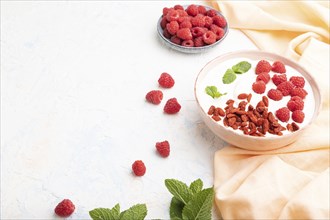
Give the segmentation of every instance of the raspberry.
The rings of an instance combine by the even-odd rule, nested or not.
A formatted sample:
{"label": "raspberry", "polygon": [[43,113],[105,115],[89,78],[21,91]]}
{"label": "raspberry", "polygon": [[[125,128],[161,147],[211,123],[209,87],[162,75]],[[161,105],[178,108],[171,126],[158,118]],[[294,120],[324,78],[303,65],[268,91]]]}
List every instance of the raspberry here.
{"label": "raspberry", "polygon": [[188,15],[186,11],[179,9],[176,11],[179,13],[179,17],[177,21],[180,23],[186,20],[186,19]]}
{"label": "raspberry", "polygon": [[[163,11],[163,16],[166,16],[167,14],[171,10],[170,8],[164,7],[162,11]],[[173,9],[172,10],[173,10]]]}
{"label": "raspberry", "polygon": [[302,88],[296,87],[297,88],[293,88],[290,93],[290,94],[293,98],[293,96],[298,96],[302,98],[303,99],[305,98],[308,93],[307,92],[307,91]]}
{"label": "raspberry", "polygon": [[165,72],[161,74],[158,80],[159,85],[164,88],[170,88],[174,86],[175,82],[171,75]]}
{"label": "raspberry", "polygon": [[192,29],[191,27],[191,32],[193,37],[196,38],[194,37],[199,37],[201,36],[206,32],[204,28],[198,27],[193,27]]}
{"label": "raspberry", "polygon": [[138,176],[143,176],[145,174],[146,170],[145,164],[144,164],[142,160],[136,160],[132,165],[132,169],[135,175]]}
{"label": "raspberry", "polygon": [[255,74],[265,73],[263,72],[269,73],[272,67],[271,66],[268,61],[264,60],[260,60],[257,64],[255,72],[257,73]]}
{"label": "raspberry", "polygon": [[266,85],[270,80],[270,76],[269,73],[261,73],[257,75],[259,76],[256,77],[256,81],[260,81],[261,80],[265,82]]}
{"label": "raspberry", "polygon": [[283,97],[283,96],[282,92],[276,89],[270,89],[268,92],[267,96],[271,99],[277,101],[281,100]]}
{"label": "raspberry", "polygon": [[192,16],[196,16],[198,13],[198,6],[197,6],[193,4],[189,5],[186,10],[186,11],[188,14],[188,15]]}
{"label": "raspberry", "polygon": [[166,18],[167,17],[163,16],[161,21],[160,24],[162,28],[162,29],[166,28],[166,24],[168,23]]}
{"label": "raspberry", "polygon": [[273,83],[277,86],[278,85],[283,82],[287,81],[287,79],[286,74],[275,74],[272,78]]}
{"label": "raspberry", "polygon": [[205,21],[205,25],[203,25],[207,28],[209,28],[213,23],[213,19],[211,18],[213,17],[205,16],[204,21]]}
{"label": "raspberry", "polygon": [[283,107],[279,109],[275,112],[276,117],[280,120],[280,121],[285,122],[289,121],[290,117],[290,110],[288,108],[284,107]]}
{"label": "raspberry", "polygon": [[217,38],[216,34],[211,31],[208,31],[204,33],[202,37],[203,37],[203,41],[207,44],[212,44],[216,42],[216,36]]}
{"label": "raspberry", "polygon": [[272,69],[270,69],[274,72],[281,73],[286,73],[286,69],[284,64],[280,61],[275,61],[272,66]]}
{"label": "raspberry", "polygon": [[221,28],[215,25],[211,25],[210,28],[210,30],[216,34],[216,40],[217,40],[221,39],[224,35],[225,31]]}
{"label": "raspberry", "polygon": [[185,40],[191,40],[192,38],[192,34],[189,28],[182,28],[177,31],[177,35],[180,39]]}
{"label": "raspberry", "polygon": [[177,21],[172,21],[166,24],[166,28],[171,35],[175,35],[176,33],[179,29],[179,25]]}
{"label": "raspberry", "polygon": [[178,44],[176,45],[181,45],[181,39],[179,38],[175,35],[171,37],[170,41],[173,43]]}
{"label": "raspberry", "polygon": [[285,96],[289,95],[291,91],[294,87],[294,86],[291,82],[287,81],[285,82],[283,82],[278,85],[277,84],[277,89],[281,91],[283,95],[284,96]]}
{"label": "raspberry", "polygon": [[252,89],[255,93],[260,94],[264,93],[266,88],[266,85],[264,81],[260,80],[261,81],[254,82],[252,85]]}
{"label": "raspberry", "polygon": [[181,5],[176,5],[175,4],[174,9],[179,10],[184,10],[184,7]]}
{"label": "raspberry", "polygon": [[303,77],[299,76],[292,76],[289,80],[292,84],[299,88],[303,88],[305,84],[305,81]]}
{"label": "raspberry", "polygon": [[206,16],[213,17],[215,16],[218,15],[216,10],[212,9],[211,9],[209,10],[208,10],[206,14],[208,15]]}
{"label": "raspberry", "polygon": [[166,14],[166,18],[168,22],[175,21],[177,21],[179,19],[180,15],[178,11],[176,10],[171,10]]}
{"label": "raspberry", "polygon": [[188,20],[184,20],[186,21],[181,22],[179,26],[180,29],[185,28],[190,28],[188,29],[192,28],[192,25],[190,21]]}
{"label": "raspberry", "polygon": [[181,107],[181,106],[178,102],[176,98],[173,98],[169,99],[166,103],[164,107],[164,112],[168,114],[174,114],[180,111]]}
{"label": "raspberry", "polygon": [[222,28],[225,28],[227,24],[227,23],[224,17],[217,15],[212,17],[213,21],[213,25],[214,24]]}
{"label": "raspberry", "polygon": [[205,44],[202,37],[196,37],[194,40],[194,46],[197,47],[201,47],[205,45]]}
{"label": "raspberry", "polygon": [[147,101],[153,104],[160,104],[160,102],[161,102],[163,98],[163,95],[162,91],[158,90],[153,90],[147,93],[145,98],[146,98]]}
{"label": "raspberry", "polygon": [[293,112],[293,111],[298,110],[303,110],[304,108],[304,103],[302,99],[298,96],[295,96],[293,97],[288,101],[287,106],[289,110]]}
{"label": "raspberry", "polygon": [[194,41],[192,40],[184,40],[181,44],[182,46],[189,47],[194,47]]}
{"label": "raspberry", "polygon": [[157,142],[155,146],[159,154],[163,157],[168,157],[170,153],[170,145],[168,141],[166,139],[165,141],[159,142]]}
{"label": "raspberry", "polygon": [[75,210],[75,206],[72,202],[72,201],[68,199],[65,199],[59,203],[55,208],[55,212],[58,216],[63,217],[67,217],[71,215],[74,211]]}
{"label": "raspberry", "polygon": [[197,15],[191,19],[191,22],[194,27],[203,27],[205,26],[205,22],[204,15],[200,14]]}
{"label": "raspberry", "polygon": [[201,5],[199,6],[198,7],[198,13],[204,15],[205,15],[207,11],[205,7]]}
{"label": "raspberry", "polygon": [[294,112],[293,110],[292,117],[291,115],[293,121],[297,122],[298,123],[302,123],[304,121],[305,115],[303,111],[299,110],[295,110]]}
{"label": "raspberry", "polygon": [[168,31],[166,27],[163,31],[163,36],[168,39],[171,38],[171,35]]}

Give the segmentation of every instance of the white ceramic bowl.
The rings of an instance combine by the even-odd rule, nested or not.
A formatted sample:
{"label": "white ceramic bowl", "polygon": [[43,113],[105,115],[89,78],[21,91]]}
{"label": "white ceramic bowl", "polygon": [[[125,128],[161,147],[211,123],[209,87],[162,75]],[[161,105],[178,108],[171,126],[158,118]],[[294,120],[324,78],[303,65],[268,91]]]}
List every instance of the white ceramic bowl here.
{"label": "white ceramic bowl", "polygon": [[[305,130],[315,119],[319,112],[321,101],[320,90],[315,80],[305,69],[295,62],[281,56],[267,52],[255,51],[239,51],[225,54],[216,58],[205,65],[196,78],[194,91],[196,100],[203,120],[210,129],[213,132],[228,143],[241,148],[258,151],[275,149],[283,147],[297,140],[302,135]],[[259,137],[244,135],[242,131],[223,126],[223,120],[217,122],[210,117],[207,112],[211,104],[224,108],[226,100],[231,99],[237,99],[237,94],[241,93],[247,89],[252,87],[251,82],[255,81],[256,76],[255,72],[255,64],[262,59],[268,60],[271,64],[275,61],[280,61],[284,63],[286,67],[296,75],[300,75],[304,77],[306,82],[305,87],[309,94],[306,96],[304,112],[306,116],[304,122],[299,125],[300,129],[294,132],[284,131],[282,136],[274,135],[269,134],[263,137]],[[236,80],[232,84],[222,84],[222,76],[226,69],[231,67],[232,64],[244,60],[248,60],[253,63],[249,72],[237,76]],[[205,86],[209,84],[217,86],[221,93],[228,92],[228,94],[217,99],[214,99],[205,93]],[[268,88],[265,93],[259,96],[267,95]],[[215,74],[219,74],[219,77],[214,78]],[[258,95],[253,95],[258,99]],[[278,109],[277,104],[273,104]]]}

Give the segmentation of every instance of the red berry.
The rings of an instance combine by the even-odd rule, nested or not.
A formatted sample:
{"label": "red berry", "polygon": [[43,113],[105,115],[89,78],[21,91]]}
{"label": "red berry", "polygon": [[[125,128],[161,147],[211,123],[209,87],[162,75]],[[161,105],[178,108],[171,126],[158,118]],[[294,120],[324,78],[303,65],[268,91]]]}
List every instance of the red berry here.
{"label": "red berry", "polygon": [[192,40],[185,40],[183,41],[182,41],[181,45],[187,47],[194,47],[194,41]]}
{"label": "red berry", "polygon": [[146,170],[145,164],[144,164],[142,160],[136,160],[132,165],[132,169],[135,175],[138,176],[143,176],[145,174]]}
{"label": "red berry", "polygon": [[168,31],[171,35],[175,35],[176,33],[179,29],[179,25],[177,21],[172,21],[168,23],[167,22],[166,27]]}
{"label": "red berry", "polygon": [[307,91],[302,88],[296,87],[297,88],[293,88],[290,93],[290,94],[293,98],[293,96],[298,96],[302,98],[303,99],[305,98],[308,93],[307,92]]}
{"label": "red berry", "polygon": [[180,15],[178,11],[176,10],[171,10],[166,14],[166,18],[168,22],[175,21],[177,21],[179,19]]}
{"label": "red berry", "polygon": [[303,88],[305,84],[305,81],[303,77],[299,76],[292,76],[289,81],[294,85],[299,88]]}
{"label": "red berry", "polygon": [[289,121],[290,117],[290,110],[288,108],[284,107],[283,107],[279,109],[275,112],[276,117],[280,120],[280,121],[285,122]]}
{"label": "red berry", "polygon": [[193,38],[192,35],[192,34],[189,28],[182,28],[177,31],[177,35],[180,39],[185,40],[191,40]]}
{"label": "red berry", "polygon": [[293,110],[292,117],[291,115],[293,121],[297,122],[298,123],[302,123],[304,121],[305,115],[303,111],[299,110],[295,110],[294,112]]}
{"label": "red berry", "polygon": [[260,94],[264,93],[266,88],[266,85],[264,81],[260,80],[261,81],[254,82],[252,85],[252,89],[255,93]]}
{"label": "red berry", "polygon": [[256,79],[256,81],[260,81],[261,80],[265,82],[266,85],[270,80],[270,76],[269,73],[261,73],[259,74],[258,75]]}
{"label": "red berry", "polygon": [[204,15],[205,15],[207,11],[205,7],[201,5],[199,6],[198,7],[198,13]]}
{"label": "red berry", "polygon": [[157,144],[155,145],[158,152],[162,157],[168,157],[170,153],[170,145],[168,141],[166,140],[164,141],[155,143]]}
{"label": "red berry", "polygon": [[302,99],[298,96],[295,96],[293,97],[288,101],[287,106],[289,110],[293,112],[293,111],[298,110],[303,110],[304,108],[304,103]]}
{"label": "red berry", "polygon": [[213,17],[205,16],[204,21],[205,21],[205,25],[203,25],[207,28],[209,28],[213,23],[213,19],[211,18]]}
{"label": "red berry", "polygon": [[221,28],[215,25],[211,25],[210,28],[210,30],[216,34],[216,40],[217,40],[221,39],[224,35],[225,32],[224,29]]}
{"label": "red berry", "polygon": [[75,206],[72,202],[72,201],[68,199],[65,199],[59,203],[55,208],[55,212],[58,216],[63,217],[67,217],[71,215],[74,211],[75,210]]}
{"label": "red berry", "polygon": [[264,60],[260,60],[257,64],[255,72],[257,73],[255,74],[265,73],[269,73],[272,67],[271,66],[268,61]]}
{"label": "red berry", "polygon": [[164,7],[162,11],[163,11],[163,16],[166,16],[169,11],[172,10],[174,10],[166,7]]}
{"label": "red berry", "polygon": [[204,33],[202,37],[203,37],[203,42],[204,40],[205,44],[212,44],[216,42],[216,36],[217,38],[216,34],[211,31],[208,31]]}
{"label": "red berry", "polygon": [[286,74],[275,74],[272,78],[273,83],[277,86],[278,85],[283,82],[287,81],[287,79]]}
{"label": "red berry", "polygon": [[186,11],[188,14],[188,15],[192,16],[196,16],[198,13],[198,6],[197,6],[193,4],[189,5],[186,10]]}
{"label": "red berry", "polygon": [[174,9],[179,10],[184,10],[184,7],[181,5],[176,5],[175,4]]}
{"label": "red berry", "polygon": [[165,72],[161,74],[158,80],[159,85],[164,88],[170,88],[174,86],[175,82],[171,75]]}
{"label": "red berry", "polygon": [[198,37],[194,38],[194,46],[197,47],[201,47],[205,45],[205,44],[202,37]]}
{"label": "red berry", "polygon": [[205,16],[201,14],[199,14],[197,15],[191,19],[191,22],[194,27],[204,27],[205,25]]}
{"label": "red berry", "polygon": [[293,88],[294,88],[294,86],[291,82],[287,81],[285,82],[283,82],[278,85],[277,88],[279,90],[282,92],[283,96],[288,96]]}
{"label": "red berry", "polygon": [[193,37],[196,38],[194,37],[199,37],[203,35],[206,31],[205,32],[205,28],[197,27],[193,27],[192,29],[191,27],[191,32]]}
{"label": "red berry", "polygon": [[190,28],[188,29],[192,28],[192,25],[190,21],[188,20],[184,20],[186,21],[181,22],[179,26],[180,29],[186,28]]}
{"label": "red berry", "polygon": [[166,18],[164,15],[161,20],[160,24],[162,28],[162,29],[166,28],[167,23],[168,23]]}
{"label": "red berry", "polygon": [[268,92],[267,96],[271,99],[277,101],[281,100],[283,97],[283,96],[282,92],[276,89],[270,89]]}
{"label": "red berry", "polygon": [[217,11],[213,9],[209,9],[211,10],[208,10],[206,14],[208,15],[206,16],[213,17],[215,16],[218,15]]}
{"label": "red berry", "polygon": [[179,38],[175,35],[171,37],[170,41],[173,43],[178,44],[176,45],[181,45],[181,39]]}
{"label": "red berry", "polygon": [[212,17],[213,21],[213,25],[214,24],[222,28],[225,28],[227,24],[227,23],[224,17],[217,15]]}
{"label": "red berry", "polygon": [[163,36],[168,39],[170,39],[172,35],[168,32],[167,28],[166,27],[163,31]]}
{"label": "red berry", "polygon": [[181,107],[181,106],[178,102],[176,98],[173,98],[169,99],[166,103],[164,107],[164,112],[168,114],[174,114],[180,111]]}
{"label": "red berry", "polygon": [[275,61],[272,66],[272,69],[270,69],[274,72],[281,73],[286,73],[286,69],[284,64],[280,61]]}
{"label": "red berry", "polygon": [[153,104],[160,104],[163,98],[163,94],[162,91],[158,90],[153,90],[147,93],[145,98],[146,98],[147,101]]}
{"label": "red berry", "polygon": [[179,9],[176,11],[179,13],[179,17],[177,21],[180,23],[186,20],[187,20],[188,16],[187,12],[183,10]]}

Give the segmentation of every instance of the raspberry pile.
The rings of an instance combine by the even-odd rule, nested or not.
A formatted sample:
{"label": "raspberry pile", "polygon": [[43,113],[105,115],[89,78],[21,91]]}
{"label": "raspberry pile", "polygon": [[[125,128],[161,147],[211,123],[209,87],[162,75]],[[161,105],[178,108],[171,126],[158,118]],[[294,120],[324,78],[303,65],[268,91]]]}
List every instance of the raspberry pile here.
{"label": "raspberry pile", "polygon": [[219,13],[213,9],[206,9],[204,6],[191,4],[185,9],[180,5],[175,5],[174,7],[168,8],[167,7],[163,8],[163,12],[161,21],[160,25],[163,30],[163,36],[168,39],[173,43],[179,45],[187,47],[201,47],[206,45],[210,45],[223,38],[225,31],[224,29],[227,27],[227,22],[225,18]]}

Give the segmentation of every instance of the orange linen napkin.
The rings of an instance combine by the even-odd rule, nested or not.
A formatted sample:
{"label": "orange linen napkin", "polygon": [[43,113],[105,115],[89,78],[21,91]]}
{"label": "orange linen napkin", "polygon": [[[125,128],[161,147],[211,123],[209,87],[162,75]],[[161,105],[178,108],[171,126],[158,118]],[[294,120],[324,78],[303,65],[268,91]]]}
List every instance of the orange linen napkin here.
{"label": "orange linen napkin", "polygon": [[210,3],[225,15],[229,22],[229,27],[240,29],[262,50],[279,54],[287,57],[299,63],[309,71],[320,85],[323,102],[321,111],[317,120],[304,134],[299,140],[289,146],[275,150],[262,152],[245,150],[232,146],[228,146],[216,152],[214,160],[214,185],[216,192],[215,200],[223,219],[330,219],[329,204],[330,197],[329,190],[330,173],[329,168],[330,159],[329,142],[329,11],[329,1],[219,1]]}

